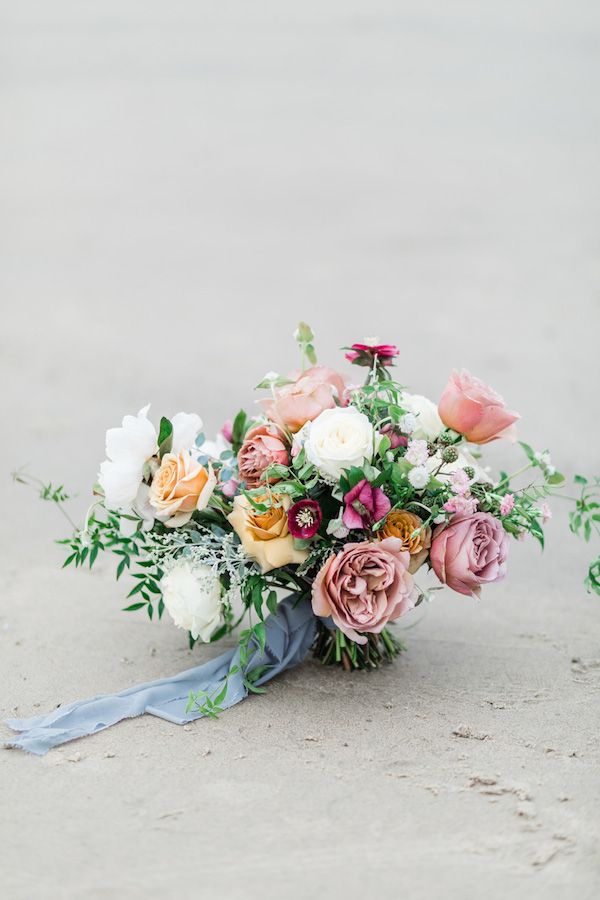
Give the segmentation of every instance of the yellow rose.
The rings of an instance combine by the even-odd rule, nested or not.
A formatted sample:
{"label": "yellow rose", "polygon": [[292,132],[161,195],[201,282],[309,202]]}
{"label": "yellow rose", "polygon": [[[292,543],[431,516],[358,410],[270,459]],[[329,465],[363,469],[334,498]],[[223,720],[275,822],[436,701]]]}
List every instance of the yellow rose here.
{"label": "yellow rose", "polygon": [[169,527],[178,527],[190,520],[194,511],[204,509],[210,500],[217,480],[210,465],[208,469],[198,463],[188,451],[182,451],[178,454],[168,453],[164,455],[161,464],[154,477],[150,488],[149,501],[155,512],[155,517]]}
{"label": "yellow rose", "polygon": [[[411,556],[408,570],[411,574],[417,571],[426,560],[431,542],[431,527],[423,527],[422,520],[416,515],[405,510],[392,510],[387,516],[383,525],[378,534],[381,540],[391,537],[399,538],[402,542],[402,550],[408,550]],[[418,534],[412,534],[419,529]]]}
{"label": "yellow rose", "polygon": [[[308,551],[295,549],[293,539],[288,530],[287,512],[292,502],[287,494],[273,495],[273,505],[264,512],[257,511],[243,494],[235,497],[233,510],[228,519],[241,541],[246,554],[257,561],[263,573],[293,563],[303,563],[308,555]],[[262,504],[268,498],[254,498]]]}

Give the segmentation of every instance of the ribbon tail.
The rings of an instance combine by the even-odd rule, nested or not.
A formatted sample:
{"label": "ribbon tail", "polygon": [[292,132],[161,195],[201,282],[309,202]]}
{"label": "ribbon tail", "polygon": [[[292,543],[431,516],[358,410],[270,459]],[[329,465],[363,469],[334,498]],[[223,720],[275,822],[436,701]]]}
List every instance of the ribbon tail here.
{"label": "ribbon tail", "polygon": [[219,704],[220,709],[227,709],[247,696],[246,678],[251,671],[260,668],[264,670],[256,680],[258,686],[288,668],[298,663],[306,656],[316,633],[316,622],[309,603],[298,601],[297,595],[290,595],[280,603],[275,614],[269,615],[265,621],[265,644],[263,650],[253,637],[246,665],[242,671],[239,648],[229,650],[212,660],[171,677],[142,684],[113,695],[103,695],[64,706],[47,715],[23,719],[8,719],[5,724],[21,734],[4,745],[43,755],[51,748],[86,735],[96,733],[124,719],[148,713],[179,725],[204,716],[204,712],[198,708],[187,711],[190,693],[202,692],[212,699],[226,689],[225,696]]}

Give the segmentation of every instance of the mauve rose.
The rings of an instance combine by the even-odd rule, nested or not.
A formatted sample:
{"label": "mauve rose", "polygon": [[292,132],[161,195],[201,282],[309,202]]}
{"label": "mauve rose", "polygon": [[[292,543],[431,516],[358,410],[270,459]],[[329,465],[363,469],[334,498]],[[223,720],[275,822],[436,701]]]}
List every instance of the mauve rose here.
{"label": "mauve rose", "polygon": [[417,599],[412,576],[407,572],[411,554],[402,550],[402,542],[396,538],[388,538],[380,542],[347,543],[338,554],[330,556],[317,575],[313,584],[312,605],[315,615],[322,617],[331,617],[338,628],[349,638],[359,644],[367,644],[367,638],[359,632],[380,633],[388,622],[396,619],[413,608]]}
{"label": "mauve rose", "polygon": [[481,512],[471,515],[453,516],[448,525],[442,525],[435,529],[430,550],[430,561],[436,575],[440,581],[461,594],[479,596],[481,584],[495,582],[505,577],[509,538],[500,521],[488,513]]}
{"label": "mauve rose", "polygon": [[358,529],[367,528],[387,515],[392,507],[390,501],[381,488],[374,487],[365,479],[361,479],[356,486],[346,493],[344,497],[345,508],[342,519],[344,525],[349,529]]}
{"label": "mauve rose", "polygon": [[472,443],[481,444],[500,438],[506,438],[512,441],[516,441],[516,429],[514,424],[520,417],[517,413],[507,410],[503,398],[489,386],[463,369],[461,373],[453,372],[438,405],[439,415],[446,426],[463,435]]}
{"label": "mauve rose", "polygon": [[285,385],[275,391],[275,396],[262,402],[268,418],[293,432],[298,431],[306,422],[314,420],[324,410],[336,406],[336,399],[339,405],[344,405],[345,401],[346,386],[344,378],[333,370],[324,366],[316,366],[308,369],[296,378],[292,384]]}
{"label": "mauve rose", "polygon": [[[239,474],[249,488],[254,488],[265,482],[264,474],[269,465],[273,464],[288,465],[290,461],[289,448],[284,435],[277,426],[264,424],[255,427],[249,430],[246,435],[237,457]],[[274,483],[281,479],[269,477],[269,482]]]}

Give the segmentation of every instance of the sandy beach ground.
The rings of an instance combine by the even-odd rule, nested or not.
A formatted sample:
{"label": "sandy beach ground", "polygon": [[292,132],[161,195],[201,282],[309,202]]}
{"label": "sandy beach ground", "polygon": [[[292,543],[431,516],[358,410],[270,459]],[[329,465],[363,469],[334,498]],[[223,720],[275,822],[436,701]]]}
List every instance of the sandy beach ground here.
{"label": "sandy beach ground", "polygon": [[[55,705],[177,672],[210,657],[215,648],[188,650],[183,632],[122,611],[124,591],[107,558],[92,572],[60,571],[63,555],[52,539],[69,533],[58,512],[9,479],[20,464],[77,492],[72,514],[81,519],[103,450],[104,430],[151,400],[154,414],[198,410],[209,433],[253,396],[252,387],[266,370],[286,371],[297,363],[291,334],[299,318],[314,325],[321,361],[340,364],[339,346],[374,333],[402,347],[398,378],[437,399],[453,366],[465,366],[495,386],[522,415],[521,436],[552,454],[566,475],[600,468],[598,411],[600,32],[597,4],[584,2],[422,3],[345,1],[249,2],[0,2],[0,372],[2,419],[0,478],[0,668],[2,717],[50,711]],[[38,757],[0,750],[0,891],[7,900],[65,898],[398,898],[591,898],[599,892],[599,808],[600,599],[586,595],[581,583],[592,551],[568,535],[566,510],[556,503],[544,557],[532,542],[512,545],[509,580],[487,590],[480,603],[447,592],[403,622],[408,650],[396,665],[373,675],[346,676],[309,661],[219,719],[178,728],[148,716]],[[508,445],[491,447],[491,462],[517,469],[521,451]]]}

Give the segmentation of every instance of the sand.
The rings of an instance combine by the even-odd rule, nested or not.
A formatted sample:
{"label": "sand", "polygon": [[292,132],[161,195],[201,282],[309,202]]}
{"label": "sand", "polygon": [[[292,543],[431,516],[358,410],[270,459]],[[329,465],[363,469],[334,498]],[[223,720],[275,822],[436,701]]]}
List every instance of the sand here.
{"label": "sand", "polygon": [[[600,205],[598,91],[600,22],[592,2],[457,4],[386,2],[225,3],[39,2],[1,3],[0,166],[0,383],[2,387],[0,665],[2,716],[40,713],[66,702],[179,671],[216,652],[203,646],[190,653],[183,632],[121,611],[126,584],[116,584],[109,558],[90,572],[61,571],[62,551],[52,540],[69,532],[57,511],[8,479],[19,465],[73,489],[72,514],[81,520],[102,452],[105,429],[151,400],[153,414],[197,410],[211,432],[253,396],[252,389],[267,369],[286,371],[297,363],[291,333],[299,318],[314,325],[320,359],[338,365],[339,346],[373,333],[402,346],[398,378],[437,398],[452,367],[464,365],[493,384],[522,415],[521,435],[537,447],[551,447],[557,465],[567,473],[598,470],[598,214]],[[532,543],[512,545],[509,580],[486,591],[480,603],[445,592],[405,621],[408,650],[398,663],[375,674],[347,676],[309,661],[220,718],[180,728],[147,716],[37,757],[0,750],[0,887],[5,898],[346,898],[591,898],[600,890],[598,742],[600,599],[586,595],[581,583],[592,551],[569,535],[565,509],[556,503],[545,555]],[[490,448],[492,463],[518,468],[521,451],[507,445]]]}

